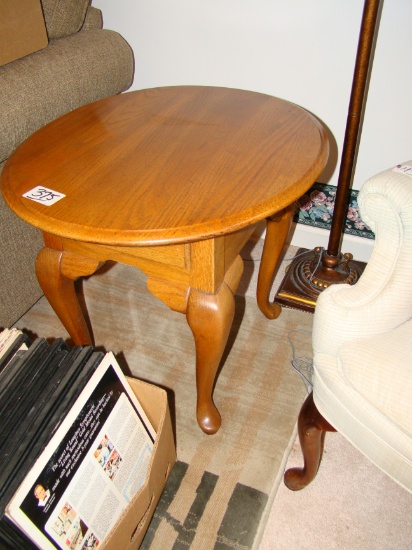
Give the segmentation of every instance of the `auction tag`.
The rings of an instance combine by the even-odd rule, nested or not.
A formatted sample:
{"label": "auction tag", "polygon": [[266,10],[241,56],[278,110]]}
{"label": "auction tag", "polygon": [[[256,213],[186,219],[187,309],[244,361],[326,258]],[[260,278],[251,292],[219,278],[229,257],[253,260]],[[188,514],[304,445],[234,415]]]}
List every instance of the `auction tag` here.
{"label": "auction tag", "polygon": [[398,165],[392,170],[395,172],[403,173],[404,174],[412,177],[412,166],[406,165]]}
{"label": "auction tag", "polygon": [[57,202],[66,196],[66,195],[50,189],[40,186],[38,186],[22,195],[22,196],[37,202],[49,206]]}

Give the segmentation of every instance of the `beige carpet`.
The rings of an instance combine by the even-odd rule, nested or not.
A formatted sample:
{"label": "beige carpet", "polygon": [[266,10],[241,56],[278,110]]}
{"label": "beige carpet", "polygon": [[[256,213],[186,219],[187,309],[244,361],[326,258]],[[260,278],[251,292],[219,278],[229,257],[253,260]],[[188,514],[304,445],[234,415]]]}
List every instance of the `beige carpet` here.
{"label": "beige carpet", "polygon": [[[310,334],[293,330],[311,328],[312,315],[285,309],[278,320],[268,321],[258,312],[254,296],[261,245],[259,240],[244,249],[245,271],[237,299],[237,314],[215,390],[215,400],[223,418],[222,429],[214,436],[205,436],[195,424],[194,347],[191,333],[183,315],[171,311],[147,292],[144,277],[132,268],[116,265],[84,281],[82,285],[97,344],[116,353],[120,363],[135,375],[161,385],[168,389],[172,414],[176,428],[178,461],[142,547],[146,549],[241,550],[360,548],[407,548],[411,546],[411,496],[385,477],[337,434],[328,434],[325,455],[319,475],[313,484],[299,494],[288,491],[281,482],[285,462],[295,439],[295,421],[305,394],[303,384],[290,365],[292,355],[288,334],[292,340],[298,355],[311,356]],[[43,297],[16,325],[30,333],[48,338],[66,337],[66,332]],[[296,443],[289,460],[294,465],[302,463]],[[291,258],[297,249],[286,250],[286,257]]]}
{"label": "beige carpet", "polygon": [[[327,433],[326,438],[324,457],[316,478],[307,488],[298,492],[289,491],[282,482],[277,492],[260,546],[259,550],[402,550],[412,548],[412,495],[399,486],[370,462],[338,433]],[[302,465],[300,448],[296,441],[289,458],[287,467]]]}
{"label": "beige carpet", "polygon": [[[193,337],[184,316],[170,310],[146,290],[146,276],[135,269],[121,264],[107,265],[98,273],[82,282],[83,294],[92,325],[96,346],[113,351],[126,372],[164,387],[168,390],[173,421],[175,425],[178,459],[142,547],[158,550],[186,548],[201,549],[251,549],[257,540],[280,480],[283,465],[293,442],[296,419],[305,394],[304,385],[290,365],[291,351],[288,335],[293,339],[296,348],[307,355],[311,355],[310,336],[312,316],[295,310],[285,310],[277,321],[269,321],[258,310],[253,290],[258,269],[251,259],[258,251],[246,248],[244,252],[246,267],[239,294],[236,298],[236,314],[214,393],[215,402],[222,414],[222,427],[215,436],[206,436],[198,427],[195,418],[195,353]],[[68,338],[66,333],[44,296],[16,325],[35,336]]]}

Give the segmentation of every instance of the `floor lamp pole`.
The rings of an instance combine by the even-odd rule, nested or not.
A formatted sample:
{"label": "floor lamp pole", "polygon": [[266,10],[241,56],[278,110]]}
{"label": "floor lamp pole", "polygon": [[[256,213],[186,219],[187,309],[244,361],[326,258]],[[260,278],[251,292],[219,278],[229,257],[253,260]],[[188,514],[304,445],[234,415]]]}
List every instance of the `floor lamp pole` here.
{"label": "floor lamp pole", "polygon": [[356,162],[357,151],[361,133],[361,126],[367,95],[367,88],[372,59],[371,61],[373,51],[379,11],[381,0],[366,0],[361,28],[349,107],[339,175],[334,213],[329,240],[327,255],[335,258],[339,253],[342,231],[344,227],[350,188]]}
{"label": "floor lamp pole", "polygon": [[372,62],[374,48],[376,40],[380,13],[384,0],[365,0],[350,100],[335,203],[327,251],[319,247],[298,256],[291,265],[282,283],[276,296],[275,301],[287,306],[313,311],[316,304],[317,297],[324,288],[337,283],[356,283],[363,270],[365,264],[353,261],[352,255],[348,253],[344,254],[340,252],[342,237],[345,224],[349,195],[355,168],[358,148]]}

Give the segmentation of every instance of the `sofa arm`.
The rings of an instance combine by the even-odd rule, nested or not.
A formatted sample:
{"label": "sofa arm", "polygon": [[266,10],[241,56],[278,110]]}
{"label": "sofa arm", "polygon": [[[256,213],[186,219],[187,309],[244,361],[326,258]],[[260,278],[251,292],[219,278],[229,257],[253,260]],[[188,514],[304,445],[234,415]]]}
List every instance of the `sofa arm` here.
{"label": "sofa arm", "polygon": [[104,29],[81,32],[50,42],[47,48],[0,68],[0,128],[3,136],[0,142],[0,162],[8,158],[15,148],[34,132],[45,124],[76,108],[96,100],[119,93],[129,88],[133,80],[134,64],[133,53],[127,42],[116,32]]}

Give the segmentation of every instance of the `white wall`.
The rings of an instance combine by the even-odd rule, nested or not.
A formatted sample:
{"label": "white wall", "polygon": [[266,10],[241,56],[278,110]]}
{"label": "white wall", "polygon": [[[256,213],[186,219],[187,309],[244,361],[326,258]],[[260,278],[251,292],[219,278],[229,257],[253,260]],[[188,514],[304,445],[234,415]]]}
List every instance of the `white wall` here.
{"label": "white wall", "polygon": [[[135,80],[132,89],[169,85],[190,84],[226,86],[254,90],[287,99],[304,107],[319,117],[330,130],[332,138],[331,163],[320,181],[337,185],[339,168],[363,6],[363,0],[97,0],[93,0],[93,5],[102,9],[106,28],[116,29],[127,39],[134,51],[136,62]],[[353,187],[358,190],[368,177],[397,163],[412,159],[412,71],[409,66],[412,47],[412,0],[384,0],[383,9]]]}

